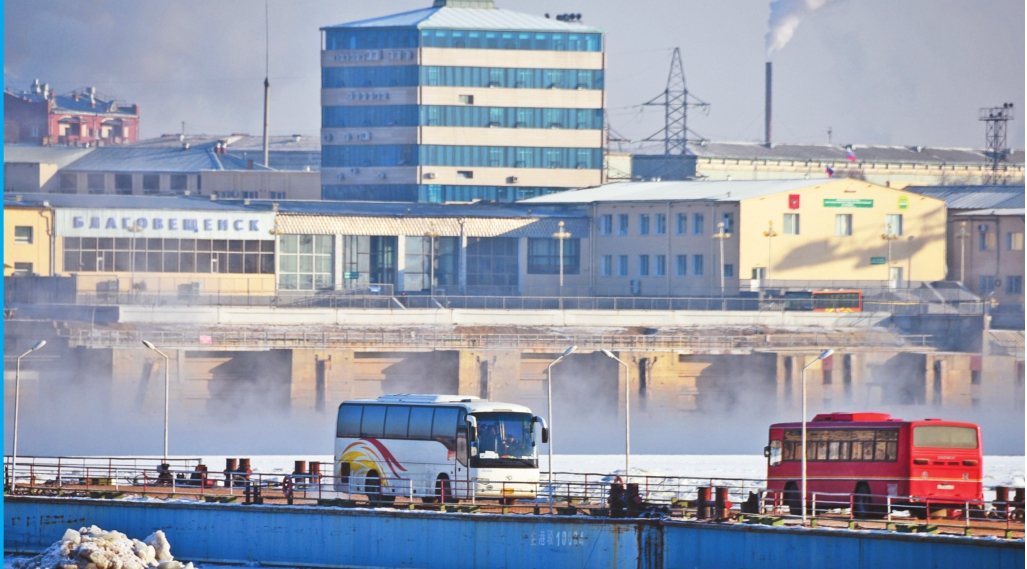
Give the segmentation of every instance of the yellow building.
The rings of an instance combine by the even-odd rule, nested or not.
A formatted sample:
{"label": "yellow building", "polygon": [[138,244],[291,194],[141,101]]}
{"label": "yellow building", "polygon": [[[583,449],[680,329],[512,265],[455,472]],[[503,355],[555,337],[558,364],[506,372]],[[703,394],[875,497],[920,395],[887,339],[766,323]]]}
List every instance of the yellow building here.
{"label": "yellow building", "polygon": [[847,288],[906,287],[913,281],[935,281],[945,279],[945,203],[941,200],[850,179],[820,181],[806,180],[747,182],[639,182],[613,184],[529,199],[524,204],[582,204],[590,206],[594,220],[591,264],[595,267],[592,286],[599,295],[715,295],[770,287]]}
{"label": "yellow building", "polygon": [[15,200],[6,200],[4,208],[4,276],[50,276],[54,274],[52,265],[54,241],[54,210],[48,207],[39,205],[22,204]]}

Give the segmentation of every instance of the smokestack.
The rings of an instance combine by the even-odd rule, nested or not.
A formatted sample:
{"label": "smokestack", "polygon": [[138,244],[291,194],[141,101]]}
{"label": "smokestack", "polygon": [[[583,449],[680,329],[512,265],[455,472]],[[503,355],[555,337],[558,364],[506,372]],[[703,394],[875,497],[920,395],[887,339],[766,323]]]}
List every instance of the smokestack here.
{"label": "smokestack", "polygon": [[772,62],[767,60],[765,70],[765,142],[768,147],[772,144]]}

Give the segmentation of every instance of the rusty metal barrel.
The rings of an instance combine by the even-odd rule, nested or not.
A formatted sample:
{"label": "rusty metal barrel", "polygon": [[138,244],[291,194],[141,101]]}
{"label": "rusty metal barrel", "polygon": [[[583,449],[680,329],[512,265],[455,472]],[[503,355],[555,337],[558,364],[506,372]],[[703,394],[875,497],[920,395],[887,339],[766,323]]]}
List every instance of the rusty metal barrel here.
{"label": "rusty metal barrel", "polygon": [[320,479],[321,473],[320,462],[314,461],[309,461],[309,473],[312,478],[316,479]]}
{"label": "rusty metal barrel", "polygon": [[293,475],[303,475],[307,473],[307,462],[303,460],[294,460],[294,468]]}
{"label": "rusty metal barrel", "polygon": [[231,458],[226,458],[226,463],[225,472],[232,472],[236,471],[237,467],[237,459]]}
{"label": "rusty metal barrel", "polygon": [[728,504],[728,488],[724,487],[717,487],[715,490],[715,513],[714,517],[717,519],[726,519],[726,516]]}
{"label": "rusty metal barrel", "polygon": [[696,519],[709,519],[710,489],[709,487],[701,487],[697,488]]}

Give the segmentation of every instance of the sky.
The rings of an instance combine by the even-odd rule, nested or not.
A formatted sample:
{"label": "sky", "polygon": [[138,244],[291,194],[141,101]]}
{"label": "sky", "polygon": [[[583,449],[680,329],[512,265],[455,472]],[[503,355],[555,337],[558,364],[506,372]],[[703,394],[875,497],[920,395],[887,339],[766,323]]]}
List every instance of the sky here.
{"label": "sky", "polygon": [[[834,143],[983,148],[986,129],[977,119],[978,109],[1013,102],[1016,106],[1008,131],[1009,147],[1025,147],[1025,2],[1015,0],[775,0],[779,12],[795,5],[804,12],[789,42],[774,52],[774,141],[827,144],[829,127]],[[262,128],[265,31],[264,3],[258,0],[94,0],[5,0],[5,88],[25,89],[37,77],[60,93],[89,86],[120,101],[140,104],[143,138],[184,131],[193,134],[261,133]],[[583,22],[607,32],[607,108],[613,130],[632,141],[645,138],[663,127],[663,108],[637,106],[664,91],[673,47],[680,47],[689,91],[710,105],[707,113],[691,112],[688,127],[713,141],[762,141],[764,77],[771,0],[617,0],[496,0],[498,7],[534,14],[581,13]],[[320,121],[319,72],[320,27],[431,6],[431,0],[269,0],[271,134],[317,135]]]}

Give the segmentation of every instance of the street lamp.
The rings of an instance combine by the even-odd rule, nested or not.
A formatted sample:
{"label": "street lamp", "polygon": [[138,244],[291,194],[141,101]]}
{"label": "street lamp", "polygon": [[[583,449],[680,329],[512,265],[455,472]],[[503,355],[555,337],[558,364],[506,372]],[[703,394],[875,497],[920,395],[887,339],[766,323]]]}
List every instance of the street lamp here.
{"label": "street lamp", "polygon": [[766,275],[766,280],[769,282],[771,278],[772,250],[772,239],[778,235],[773,226],[773,221],[769,221],[767,230],[763,232],[763,235],[768,238],[768,259]]}
{"label": "street lamp", "polygon": [[559,296],[563,297],[564,275],[564,240],[572,237],[572,235],[564,230],[565,222],[561,220],[558,224],[558,232],[553,234],[553,238],[558,240],[559,248]]}
{"label": "street lamp", "polygon": [[430,237],[430,247],[428,260],[430,265],[430,296],[434,299],[434,288],[435,284],[434,277],[435,253],[434,244],[434,239],[440,235],[436,230],[434,222],[430,222],[430,226],[428,231],[424,235]]}
{"label": "street lamp", "polygon": [[625,419],[626,423],[625,430],[626,435],[625,446],[625,483],[630,482],[630,391],[629,368],[627,364],[615,356],[610,350],[602,349],[601,352],[606,356],[616,361],[625,367]]}
{"label": "street lamp", "polygon": [[892,224],[887,224],[885,233],[881,235],[882,240],[885,240],[887,244],[887,254],[888,280],[891,281],[892,250],[892,242],[900,237],[893,229]]}
{"label": "street lamp", "polygon": [[814,360],[802,368],[802,412],[801,435],[801,449],[802,454],[801,463],[801,491],[802,525],[806,526],[806,507],[807,485],[807,425],[806,421],[807,413],[807,388],[806,373],[808,368],[817,363],[833,355],[834,351],[832,348],[824,351]]}
{"label": "street lamp", "polygon": [[553,414],[552,409],[552,367],[576,350],[576,346],[571,346],[564,351],[560,356],[548,365],[547,370],[547,386],[549,430],[550,432],[548,446],[548,474],[550,498],[550,514],[553,514],[553,449],[552,428],[553,422],[552,418]]}
{"label": "street lamp", "polygon": [[164,358],[165,362],[165,378],[164,385],[165,389],[164,398],[164,434],[163,457],[163,463],[166,464],[168,455],[168,435],[169,395],[169,360],[168,356],[156,348],[153,343],[143,339],[142,343],[145,347],[155,352]]}
{"label": "street lamp", "polygon": [[960,240],[960,254],[961,258],[960,267],[960,283],[965,284],[965,249],[966,239],[970,238],[971,234],[967,230],[967,224],[965,221],[960,223],[960,231],[954,236]]}
{"label": "street lamp", "polygon": [[46,340],[41,340],[24,353],[17,357],[16,362],[15,393],[14,423],[13,426],[13,441],[11,471],[11,493],[13,496],[16,486],[16,469],[18,440],[20,380],[20,363],[21,359],[30,353],[41,348],[46,344]]}
{"label": "street lamp", "polygon": [[726,227],[724,222],[720,222],[717,224],[718,232],[712,236],[719,241],[720,265],[720,287],[721,297],[724,297],[725,284],[724,269],[725,262],[724,257],[724,240],[730,238],[731,234],[726,232]]}

